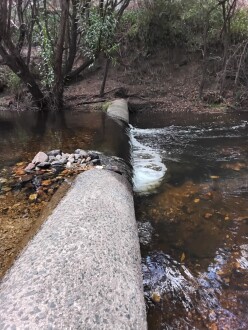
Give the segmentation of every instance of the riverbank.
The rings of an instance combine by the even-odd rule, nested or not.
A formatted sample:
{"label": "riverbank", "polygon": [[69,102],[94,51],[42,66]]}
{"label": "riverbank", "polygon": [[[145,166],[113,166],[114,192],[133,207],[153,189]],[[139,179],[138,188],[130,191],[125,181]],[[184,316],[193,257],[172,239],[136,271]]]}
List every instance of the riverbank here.
{"label": "riverbank", "polygon": [[[116,65],[110,67],[105,89],[105,93],[102,98],[99,95],[104,74],[104,62],[101,58],[96,64],[76,80],[69,85],[65,87],[65,106],[74,111],[97,111],[102,110],[103,105],[115,98],[122,97],[126,98],[129,102],[130,111],[137,112],[190,113],[219,113],[241,110],[235,102],[231,83],[223,98],[218,96],[214,91],[216,90],[216,79],[213,73],[208,76],[203,98],[199,99],[199,88],[201,80],[202,68],[201,58],[198,54],[182,52],[178,50],[164,49],[145,57],[135,58],[131,56],[125,57]],[[7,110],[20,111],[32,108],[30,104],[17,104],[15,96],[10,94],[6,91],[0,94],[0,110]]]}

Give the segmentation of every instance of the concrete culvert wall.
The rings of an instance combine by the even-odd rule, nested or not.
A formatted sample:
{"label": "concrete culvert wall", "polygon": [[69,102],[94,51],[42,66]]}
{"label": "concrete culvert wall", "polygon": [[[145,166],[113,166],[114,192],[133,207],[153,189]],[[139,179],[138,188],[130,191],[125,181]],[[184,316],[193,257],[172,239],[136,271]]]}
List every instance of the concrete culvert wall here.
{"label": "concrete culvert wall", "polygon": [[146,330],[146,319],[142,283],[139,245],[133,203],[132,190],[124,176],[105,170],[99,170],[95,169],[79,175],[73,186],[38,233],[30,243],[4,279],[1,285],[0,308],[0,329],[111,329],[115,330],[128,329]]}
{"label": "concrete culvert wall", "polygon": [[127,101],[124,99],[117,99],[110,103],[109,107],[108,105],[107,113],[108,115],[114,118],[119,119],[127,123],[129,123],[129,114]]}

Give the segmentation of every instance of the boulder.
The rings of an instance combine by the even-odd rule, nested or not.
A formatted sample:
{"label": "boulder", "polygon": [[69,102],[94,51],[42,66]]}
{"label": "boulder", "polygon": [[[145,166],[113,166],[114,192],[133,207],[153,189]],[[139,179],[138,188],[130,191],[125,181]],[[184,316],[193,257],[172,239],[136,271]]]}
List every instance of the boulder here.
{"label": "boulder", "polygon": [[42,162],[47,162],[48,160],[49,159],[47,154],[41,151],[39,152],[38,152],[32,161],[33,164],[44,163]]}

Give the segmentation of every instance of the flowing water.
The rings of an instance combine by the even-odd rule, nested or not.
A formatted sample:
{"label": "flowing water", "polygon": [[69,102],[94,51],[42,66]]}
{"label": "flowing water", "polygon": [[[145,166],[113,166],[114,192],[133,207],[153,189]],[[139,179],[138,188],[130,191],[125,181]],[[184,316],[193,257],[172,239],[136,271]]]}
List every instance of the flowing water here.
{"label": "flowing water", "polygon": [[146,116],[142,113],[132,117],[131,138],[133,149],[132,160],[134,168],[135,202],[142,253],[142,264],[149,325],[149,330],[170,329],[248,329],[248,157],[248,114],[222,115],[189,115],[184,116],[172,115],[158,115]]}

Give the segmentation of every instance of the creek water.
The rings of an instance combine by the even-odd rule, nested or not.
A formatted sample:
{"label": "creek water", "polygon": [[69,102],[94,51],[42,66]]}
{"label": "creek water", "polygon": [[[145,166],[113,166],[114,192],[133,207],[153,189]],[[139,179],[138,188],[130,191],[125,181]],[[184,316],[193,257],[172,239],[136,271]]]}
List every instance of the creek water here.
{"label": "creek water", "polygon": [[[135,203],[142,253],[142,265],[149,326],[149,330],[170,329],[248,329],[248,199],[248,114],[200,115],[191,114],[181,115],[148,114],[144,112],[131,116],[130,138],[132,149],[133,176],[135,195]],[[59,115],[36,113],[19,113],[2,112],[0,116],[0,177],[4,183],[5,177],[11,174],[11,169],[17,162],[30,161],[39,150],[45,151],[59,148],[66,152],[72,152],[77,148],[97,150],[129,160],[130,155],[128,138],[116,122],[101,113],[66,112]],[[17,195],[15,191],[4,192],[0,180],[0,209],[7,212],[2,222],[4,235],[19,222],[20,229],[29,219],[9,216],[5,206],[9,199],[14,206]],[[27,208],[28,196],[19,194],[20,214]],[[18,240],[14,237],[10,244],[18,244]],[[6,237],[6,252],[10,248]]]}
{"label": "creek water", "polygon": [[132,160],[134,171],[135,204],[141,245],[143,274],[149,326],[149,330],[170,329],[248,329],[248,156],[248,114],[202,115],[166,115],[154,114],[150,116],[142,113],[132,117],[131,138],[133,147]]}
{"label": "creek water", "polygon": [[0,137],[1,141],[0,148],[0,167],[13,165],[19,161],[31,161],[36,153],[41,150],[46,151],[54,149],[60,149],[69,153],[74,152],[75,148],[97,150],[106,154],[122,157],[126,160],[129,158],[129,144],[127,138],[116,122],[101,112],[90,113],[74,112],[65,111],[59,114],[53,113],[31,112],[23,112],[19,113],[9,112],[0,112]]}

